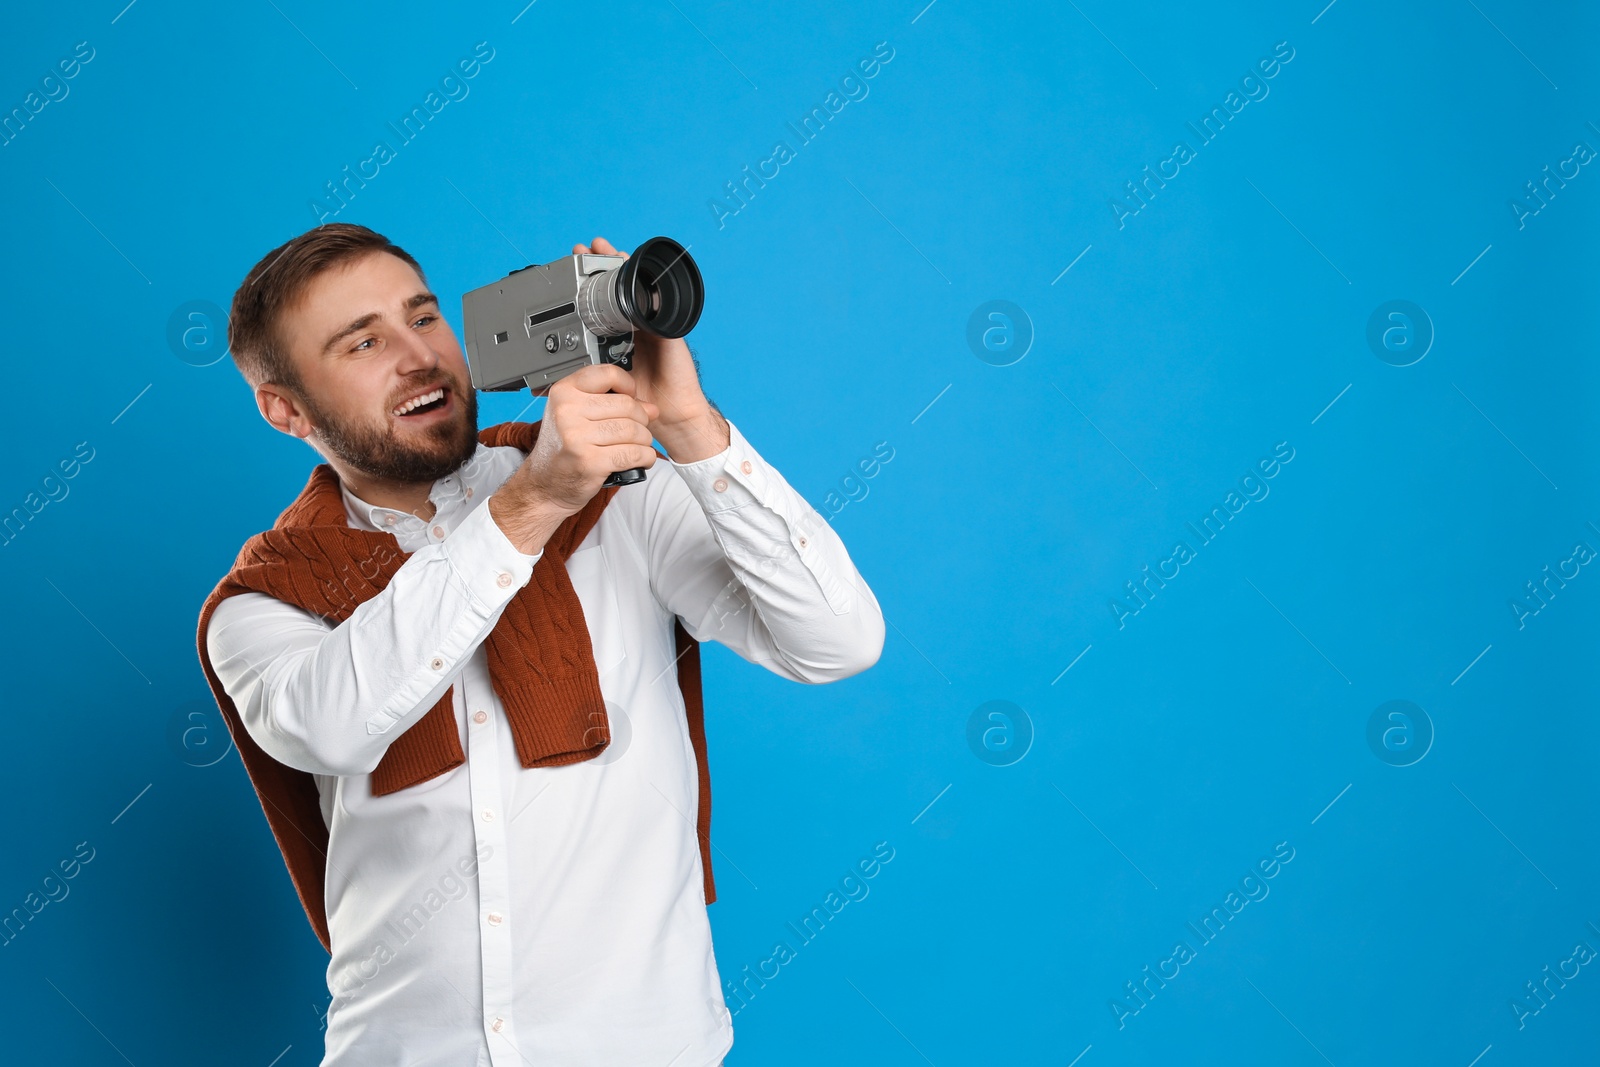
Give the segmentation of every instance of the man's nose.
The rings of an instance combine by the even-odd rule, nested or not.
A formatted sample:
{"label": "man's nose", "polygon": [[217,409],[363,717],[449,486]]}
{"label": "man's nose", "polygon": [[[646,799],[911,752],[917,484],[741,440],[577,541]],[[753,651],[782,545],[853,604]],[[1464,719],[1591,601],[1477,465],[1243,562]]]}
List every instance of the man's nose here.
{"label": "man's nose", "polygon": [[425,338],[411,331],[407,331],[394,343],[398,352],[394,369],[402,376],[425,371],[431,371],[439,365],[440,361],[438,354],[432,349]]}

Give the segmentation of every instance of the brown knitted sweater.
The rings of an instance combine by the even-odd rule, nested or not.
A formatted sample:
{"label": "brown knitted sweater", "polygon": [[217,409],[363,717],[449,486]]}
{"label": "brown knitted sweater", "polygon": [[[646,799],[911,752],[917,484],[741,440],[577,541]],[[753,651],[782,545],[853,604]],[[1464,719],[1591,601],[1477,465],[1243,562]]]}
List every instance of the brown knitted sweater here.
{"label": "brown knitted sweater", "polygon": [[[279,516],[272,529],[248,539],[229,572],[203,603],[196,637],[202,666],[264,811],[310,923],[325,949],[331,950],[323,892],[329,836],[313,775],[278,763],[251,738],[210,663],[206,635],[212,612],[225,597],[248,591],[261,592],[341,623],[386,585],[410,554],[399,551],[395,535],[349,527],[337,476],[329,465],[319,464],[296,500]],[[520,763],[529,768],[581,762],[598,756],[610,742],[609,724],[583,610],[566,569],[566,559],[591,530],[618,487],[602,489],[581,511],[565,520],[550,537],[528,583],[513,596],[485,642],[492,684],[509,718]],[[384,795],[430,779],[465,763],[449,690],[423,717],[394,739],[369,778],[373,795]],[[699,779],[698,835],[707,904],[715,900],[709,847],[710,783],[705,748],[698,642],[675,620],[676,662]],[[502,423],[480,431],[480,443],[531,451],[541,426],[536,423]]]}

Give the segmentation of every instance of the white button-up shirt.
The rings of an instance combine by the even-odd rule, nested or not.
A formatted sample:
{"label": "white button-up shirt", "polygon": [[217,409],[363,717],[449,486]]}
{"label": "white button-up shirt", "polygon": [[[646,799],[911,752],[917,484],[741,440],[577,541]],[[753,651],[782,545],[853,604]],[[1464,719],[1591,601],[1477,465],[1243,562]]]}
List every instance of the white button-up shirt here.
{"label": "white button-up shirt", "polygon": [[[314,775],[330,837],[324,889],[331,941],[325,1067],[632,1065],[711,1067],[729,1050],[734,1036],[712,950],[697,836],[698,780],[675,663],[674,615],[696,639],[720,642],[747,660],[797,682],[822,683],[857,674],[877,661],[885,634],[881,610],[834,531],[730,424],[730,448],[687,465],[658,460],[643,483],[620,488],[566,564],[589,630],[613,739],[599,757],[565,766],[523,768],[481,645],[540,557],[517,551],[482,505],[526,457],[515,447],[484,447],[453,474],[434,483],[431,520],[368,504],[343,491],[351,526],[393,533],[409,560],[341,625],[264,594],[240,593],[219,603],[206,634],[211,662],[252,738],[276,760]],[[466,763],[390,795],[372,796],[369,777],[392,741],[428,712],[449,690]],[[707,725],[741,710],[709,703]],[[719,864],[719,883],[738,875]]]}

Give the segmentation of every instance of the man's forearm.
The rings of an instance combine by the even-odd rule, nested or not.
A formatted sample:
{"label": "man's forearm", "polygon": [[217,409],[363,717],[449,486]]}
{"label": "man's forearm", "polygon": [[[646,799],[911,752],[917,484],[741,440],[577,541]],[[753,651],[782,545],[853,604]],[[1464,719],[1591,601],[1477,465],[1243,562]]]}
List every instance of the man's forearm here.
{"label": "man's forearm", "polygon": [[213,613],[207,637],[212,664],[253,738],[276,760],[309,773],[346,775],[370,772],[393,741],[431,708],[494,626],[504,606],[529,580],[534,561],[516,550],[481,506],[468,515],[443,542],[418,549],[393,575],[383,590],[363,601],[346,621],[333,627],[310,612],[261,593],[226,598]]}

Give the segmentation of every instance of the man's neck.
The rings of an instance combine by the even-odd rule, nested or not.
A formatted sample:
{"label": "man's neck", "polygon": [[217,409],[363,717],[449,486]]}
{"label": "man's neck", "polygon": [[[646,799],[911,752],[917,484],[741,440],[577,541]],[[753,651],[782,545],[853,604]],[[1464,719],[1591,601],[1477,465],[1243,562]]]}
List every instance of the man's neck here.
{"label": "man's neck", "polygon": [[409,483],[376,479],[350,469],[343,462],[330,461],[344,486],[357,497],[368,504],[416,515],[425,521],[431,520],[437,509],[430,499],[433,483]]}

